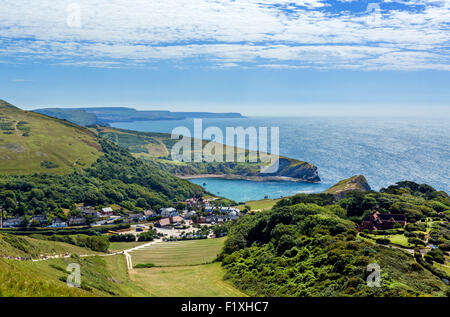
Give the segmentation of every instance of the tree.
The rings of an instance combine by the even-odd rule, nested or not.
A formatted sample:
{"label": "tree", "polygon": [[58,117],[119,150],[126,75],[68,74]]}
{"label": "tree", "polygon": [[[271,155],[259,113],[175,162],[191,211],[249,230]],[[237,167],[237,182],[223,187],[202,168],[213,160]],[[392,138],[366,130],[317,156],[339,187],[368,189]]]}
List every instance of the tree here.
{"label": "tree", "polygon": [[22,220],[20,224],[19,223],[19,227],[25,228],[29,225],[30,221],[30,217],[25,215]]}
{"label": "tree", "polygon": [[142,198],[138,198],[136,202],[136,206],[142,208],[147,208],[148,206],[147,202],[144,198],[140,197]]}
{"label": "tree", "polygon": [[178,202],[175,208],[177,211],[181,211],[185,210],[186,206],[186,204],[181,202]]}

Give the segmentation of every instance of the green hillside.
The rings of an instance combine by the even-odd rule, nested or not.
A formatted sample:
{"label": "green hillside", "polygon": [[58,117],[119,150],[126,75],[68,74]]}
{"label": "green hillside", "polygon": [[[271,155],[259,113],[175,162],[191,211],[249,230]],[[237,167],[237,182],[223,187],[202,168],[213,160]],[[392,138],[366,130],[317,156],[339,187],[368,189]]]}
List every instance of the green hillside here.
{"label": "green hillside", "polygon": [[[445,271],[448,267],[450,244],[450,199],[446,193],[437,191],[430,186],[411,182],[400,182],[379,192],[355,191],[348,193],[346,197],[338,200],[332,194],[300,194],[279,200],[271,210],[248,214],[240,219],[231,227],[220,259],[227,272],[225,276],[237,287],[252,296],[323,296],[327,297],[344,296],[366,297],[379,296],[383,297],[430,296],[449,296],[450,289],[442,279],[450,279]],[[384,230],[373,230],[371,234],[356,231],[357,225],[371,211],[377,209],[383,213],[404,214],[407,220],[406,227],[399,226]],[[377,263],[381,271],[380,287],[370,287],[367,283],[367,265]],[[401,245],[403,240],[407,242],[405,246]]]}
{"label": "green hillside", "polygon": [[[284,157],[279,157],[279,170],[274,173],[260,173],[270,164],[259,161],[254,163],[248,162],[249,151],[245,150],[246,162],[241,163],[239,162],[181,162],[171,160],[171,154],[172,148],[177,141],[172,139],[170,134],[149,132],[142,132],[126,130],[100,126],[96,126],[90,130],[127,149],[136,157],[142,159],[159,168],[178,176],[191,176],[207,174],[239,176],[245,178],[249,177],[282,178],[287,178],[300,181],[315,182],[321,181],[318,175],[317,169],[313,164],[306,162]],[[229,147],[222,145],[224,154]],[[210,141],[202,141],[205,146]],[[236,152],[236,148],[232,150]]]}
{"label": "green hillside", "polygon": [[[127,270],[125,256],[121,254],[113,255],[96,254],[90,250],[59,242],[43,241],[25,237],[16,237],[0,234],[0,248],[3,252],[0,256],[0,296],[29,297],[58,297],[135,296],[218,296],[225,297],[246,295],[223,280],[224,271],[219,263],[203,264],[203,258],[214,259],[223,245],[224,239],[213,239],[181,242],[179,246],[174,245],[174,249],[165,250],[166,246],[172,247],[172,243],[161,243],[158,254],[154,255],[154,249],[147,250],[153,262],[158,257],[161,261],[162,266],[157,268]],[[81,288],[69,288],[66,283],[68,275],[67,268],[70,263],[76,263],[80,265],[81,278]],[[25,257],[33,257],[37,254],[53,255],[67,253],[74,255],[66,258],[58,258],[41,261],[17,261],[3,258],[4,254]],[[192,263],[186,264],[186,253],[192,253],[189,259]],[[82,257],[74,254],[83,255],[92,254],[92,256]],[[188,250],[184,249],[183,244],[188,244]]]}
{"label": "green hillside", "polygon": [[87,129],[66,121],[31,112],[21,110],[0,99],[0,173],[7,174],[31,174],[36,172],[41,173],[64,174],[71,172],[74,168],[79,169],[87,167],[94,163],[102,154],[101,147],[94,133]]}
{"label": "green hillside", "polygon": [[82,203],[93,206],[118,205],[126,210],[139,212],[147,208],[171,207],[173,200],[181,200],[202,195],[205,191],[199,186],[173,176],[157,167],[137,159],[131,155],[129,151],[106,140],[87,129],[65,121],[23,111],[3,101],[0,110],[2,117],[0,147],[0,201],[7,217],[18,216],[47,215],[49,220],[56,216],[65,219],[68,215],[62,209],[74,211],[76,204]]}
{"label": "green hillside", "polygon": [[330,194],[334,195],[338,198],[343,198],[349,193],[353,191],[370,191],[371,189],[366,179],[363,175],[357,175],[341,181],[331,187],[325,191],[326,194]]}
{"label": "green hillside", "polygon": [[[38,262],[10,260],[0,259],[0,296],[15,297],[93,297],[126,296],[147,296],[150,294],[131,281],[127,272],[125,259],[124,255],[108,256],[74,257],[53,259]],[[70,263],[76,263],[80,265],[81,279],[81,288],[72,288],[68,286],[66,282],[69,274],[67,268]]]}
{"label": "green hillside", "polygon": [[88,249],[79,247],[61,242],[35,239],[25,236],[18,236],[7,234],[0,234],[0,257],[6,257],[10,256],[15,257],[30,257],[35,259],[44,255],[48,256],[61,255],[66,253],[75,254],[94,255],[98,253]]}

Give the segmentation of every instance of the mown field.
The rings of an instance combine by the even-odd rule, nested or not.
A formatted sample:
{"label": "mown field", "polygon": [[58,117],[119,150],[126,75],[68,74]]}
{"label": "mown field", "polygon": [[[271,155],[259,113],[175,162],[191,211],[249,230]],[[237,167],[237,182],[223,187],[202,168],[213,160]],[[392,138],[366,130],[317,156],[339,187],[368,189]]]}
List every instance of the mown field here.
{"label": "mown field", "polygon": [[[211,263],[220,251],[224,243],[224,239],[214,239],[189,241],[174,243],[162,243],[133,255],[133,260],[141,259],[141,263],[153,262],[161,267],[127,270],[125,255],[108,255],[60,242],[33,239],[28,237],[20,237],[9,235],[0,235],[0,296],[25,297],[75,297],[134,296],[138,297],[153,296],[215,296],[228,297],[245,295],[223,279],[224,272],[219,263]],[[66,283],[69,273],[66,269],[70,263],[79,263],[81,270],[81,288],[69,288]],[[38,258],[42,255],[64,255],[74,254],[67,258],[59,258],[42,261],[20,261],[1,258],[7,256],[15,256]],[[112,243],[109,251],[118,251],[132,248],[144,242],[132,242],[130,243]]]}
{"label": "mown field", "polygon": [[201,297],[205,296],[220,297],[237,297],[246,295],[227,282],[223,280],[224,272],[220,263],[211,263],[216,257],[222,248],[226,238],[198,240],[155,244],[141,250],[130,253],[134,264],[145,263],[154,263],[157,267],[141,269],[135,269],[130,272],[130,278],[136,286],[146,291],[152,296],[163,297],[167,296],[180,297]]}
{"label": "mown field", "polygon": [[224,244],[225,238],[221,238],[217,239],[209,239],[185,241],[158,243],[151,245],[147,247],[130,253],[134,265],[151,263],[157,266],[165,267],[172,266],[179,266],[196,265],[210,263],[215,260],[217,256],[220,252]]}
{"label": "mown field", "polygon": [[149,242],[140,242],[136,241],[138,242],[111,242],[108,250],[111,252],[118,252],[133,248],[144,244]]}
{"label": "mown field", "polygon": [[146,290],[152,296],[161,297],[165,297],[169,296],[174,297],[242,297],[246,295],[238,290],[229,283],[223,280],[224,272],[219,262],[210,264],[192,266],[170,267],[161,267],[146,269],[138,269],[131,273],[131,277],[134,283],[141,288]]}

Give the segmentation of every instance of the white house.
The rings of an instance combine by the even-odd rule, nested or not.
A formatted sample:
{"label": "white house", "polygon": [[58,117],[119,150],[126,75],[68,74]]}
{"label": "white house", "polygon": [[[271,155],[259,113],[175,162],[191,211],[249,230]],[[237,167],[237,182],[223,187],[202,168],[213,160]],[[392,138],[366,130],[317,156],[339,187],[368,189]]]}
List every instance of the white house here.
{"label": "white house", "polygon": [[178,215],[178,213],[175,208],[170,207],[168,208],[162,208],[160,209],[160,213],[161,217],[165,218],[168,217],[173,217]]}

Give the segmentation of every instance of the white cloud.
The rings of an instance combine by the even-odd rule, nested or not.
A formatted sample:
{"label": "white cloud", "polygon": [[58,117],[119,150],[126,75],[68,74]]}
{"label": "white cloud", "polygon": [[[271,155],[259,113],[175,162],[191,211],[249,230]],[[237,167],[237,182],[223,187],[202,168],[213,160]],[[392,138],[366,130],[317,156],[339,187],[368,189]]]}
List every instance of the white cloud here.
{"label": "white cloud", "polygon": [[[220,67],[248,67],[262,65],[275,65],[297,67],[380,69],[448,69],[450,34],[449,30],[450,8],[448,0],[434,1],[379,1],[380,5],[390,2],[400,2],[406,6],[421,5],[422,10],[383,10],[379,19],[370,19],[365,12],[337,12],[325,10],[329,2],[322,0],[294,0],[290,1],[274,0],[172,0],[168,1],[150,0],[81,0],[75,1],[33,0],[3,0],[0,15],[0,57],[41,60],[59,64],[95,67],[126,67],[130,65],[153,63],[162,60],[201,59],[206,63]],[[71,3],[78,3],[81,9],[81,28],[72,28],[67,25],[67,6]],[[354,2],[345,0],[339,2]]]}

